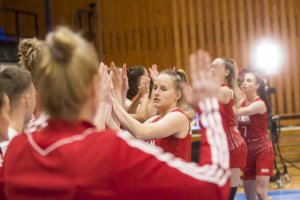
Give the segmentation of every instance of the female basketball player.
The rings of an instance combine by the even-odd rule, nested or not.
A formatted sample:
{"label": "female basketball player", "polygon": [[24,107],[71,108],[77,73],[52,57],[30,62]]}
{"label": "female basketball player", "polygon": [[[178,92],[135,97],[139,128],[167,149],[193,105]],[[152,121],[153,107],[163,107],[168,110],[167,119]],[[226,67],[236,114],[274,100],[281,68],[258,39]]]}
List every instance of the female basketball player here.
{"label": "female basketball player", "polygon": [[181,80],[179,76],[174,71],[168,70],[170,71],[163,71],[155,78],[153,86],[153,97],[154,105],[160,114],[149,119],[143,124],[142,124],[133,118],[114,100],[113,108],[114,112],[121,124],[125,128],[138,139],[146,140],[150,140],[150,144],[160,146],[164,151],[169,152],[187,161],[191,161],[191,133],[189,120],[187,117],[178,107],[182,98],[182,93],[180,88]]}
{"label": "female basketball player", "polygon": [[235,195],[240,181],[240,176],[246,165],[247,157],[247,146],[239,131],[238,131],[233,108],[240,102],[237,102],[239,94],[240,94],[237,81],[237,67],[235,61],[231,59],[227,58],[216,58],[212,64],[211,70],[213,75],[216,79],[221,88],[220,92],[221,92],[219,100],[220,100],[220,112],[222,119],[224,129],[227,136],[227,140],[230,154],[231,183],[231,191],[230,200],[234,200]]}
{"label": "female basketball player", "polygon": [[257,199],[264,200],[268,199],[267,193],[270,176],[273,174],[273,168],[274,156],[272,144],[268,137],[267,124],[267,116],[270,111],[270,108],[266,97],[264,80],[254,72],[246,72],[244,76],[244,81],[242,84],[241,89],[246,99],[241,102],[241,106],[237,111],[239,129],[247,144],[248,150],[247,164],[243,178],[245,192],[248,200],[253,200]]}

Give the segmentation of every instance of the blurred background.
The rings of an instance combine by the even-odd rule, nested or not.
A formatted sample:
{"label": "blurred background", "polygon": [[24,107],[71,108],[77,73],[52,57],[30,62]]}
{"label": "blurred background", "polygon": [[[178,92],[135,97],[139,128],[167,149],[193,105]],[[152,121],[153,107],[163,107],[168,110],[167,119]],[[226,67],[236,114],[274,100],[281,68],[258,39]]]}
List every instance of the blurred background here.
{"label": "blurred background", "polygon": [[261,39],[269,38],[277,42],[282,48],[284,59],[279,72],[268,76],[269,83],[277,89],[277,94],[272,95],[273,112],[282,115],[300,113],[300,87],[298,50],[300,29],[300,1],[296,0],[88,0],[0,0],[0,31],[1,37],[35,37],[44,38],[47,32],[56,26],[62,24],[72,27],[76,30],[82,30],[86,37],[94,43],[102,60],[106,62],[115,61],[119,66],[125,61],[129,66],[141,64],[147,66],[156,63],[160,69],[175,66],[187,69],[188,54],[200,47],[209,51],[213,57],[222,56],[232,57],[237,61],[239,68],[245,68],[253,65],[253,59],[251,59],[251,51]]}

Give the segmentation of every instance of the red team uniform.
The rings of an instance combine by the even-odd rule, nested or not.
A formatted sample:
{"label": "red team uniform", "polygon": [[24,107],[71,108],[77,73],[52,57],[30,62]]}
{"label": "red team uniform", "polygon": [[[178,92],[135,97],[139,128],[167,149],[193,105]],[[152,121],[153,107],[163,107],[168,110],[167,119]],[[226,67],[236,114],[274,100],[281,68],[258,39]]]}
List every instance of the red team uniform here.
{"label": "red team uniform", "polygon": [[[188,133],[185,138],[177,138],[173,136],[172,135],[167,137],[156,140],[155,141],[155,146],[159,146],[160,147],[166,152],[171,153],[176,157],[182,158],[184,160],[188,162],[192,161],[191,160],[191,131],[189,126],[189,130]],[[161,118],[162,117],[158,116],[151,122],[154,123],[160,120]],[[171,111],[172,112],[180,112],[184,114],[179,108],[177,108]],[[187,119],[189,123],[189,119],[187,117]]]}
{"label": "red team uniform", "polygon": [[[268,136],[267,125],[267,111],[263,114],[258,114],[246,116],[241,116],[238,120],[239,129],[247,144],[248,149],[247,164],[243,177],[245,180],[250,179],[255,179],[256,175],[265,176],[272,176],[273,172],[274,154],[272,144]],[[258,97],[248,105],[246,105],[246,101],[241,102],[241,107],[245,107],[256,101],[263,101]]]}
{"label": "red team uniform", "polygon": [[228,179],[230,176],[227,144],[224,132],[220,125],[218,107],[215,101],[208,100],[201,104],[203,111],[201,117],[205,120],[203,132],[204,136],[203,142],[207,144],[202,147],[202,151],[207,152],[206,162],[202,162],[203,166],[198,166],[193,163],[187,163],[169,154],[163,154],[160,149],[154,148],[125,134],[108,131],[99,132],[93,125],[85,121],[68,122],[54,119],[44,120],[37,119],[35,125],[13,139],[7,151],[4,161],[4,175],[5,191],[8,199],[22,199],[26,200],[45,199],[65,200],[74,199],[184,199],[226,200],[229,193],[229,183]]}
{"label": "red team uniform", "polygon": [[[229,102],[226,104],[220,103],[220,112],[222,119],[223,127],[227,137],[227,141],[230,155],[230,168],[240,168],[243,172],[247,162],[247,145],[240,133],[237,126],[233,109],[234,103],[233,94]],[[221,86],[222,87],[229,87],[224,82]]]}
{"label": "red team uniform", "polygon": [[3,155],[0,147],[0,199],[5,199],[4,189],[3,176]]}

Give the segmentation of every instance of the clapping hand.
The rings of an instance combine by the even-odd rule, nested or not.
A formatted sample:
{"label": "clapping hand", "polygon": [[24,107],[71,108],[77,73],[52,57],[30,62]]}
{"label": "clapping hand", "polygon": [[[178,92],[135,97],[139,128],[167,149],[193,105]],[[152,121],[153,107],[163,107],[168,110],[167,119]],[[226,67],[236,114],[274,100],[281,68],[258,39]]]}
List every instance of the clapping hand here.
{"label": "clapping hand", "polygon": [[210,67],[211,61],[209,53],[203,50],[199,50],[196,52],[191,54],[189,59],[190,69],[190,73],[192,81],[192,87],[187,86],[189,85],[184,84],[182,85],[183,89],[183,93],[185,97],[187,103],[194,107],[197,107],[197,104],[202,101],[206,98],[215,97],[218,95],[220,89],[216,82],[213,78],[211,74]]}
{"label": "clapping hand", "polygon": [[150,77],[152,80],[153,82],[154,80],[159,74],[158,69],[157,71],[157,66],[158,65],[154,64],[151,66],[152,67],[148,69],[150,73]]}

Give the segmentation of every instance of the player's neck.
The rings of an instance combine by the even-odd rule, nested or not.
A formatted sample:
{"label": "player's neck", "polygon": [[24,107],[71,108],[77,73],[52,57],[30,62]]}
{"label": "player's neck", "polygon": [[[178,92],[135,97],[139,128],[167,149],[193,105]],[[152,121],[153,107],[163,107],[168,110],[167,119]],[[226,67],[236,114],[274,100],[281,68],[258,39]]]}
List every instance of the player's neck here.
{"label": "player's neck", "polygon": [[246,94],[246,102],[249,103],[253,102],[258,96],[256,93],[249,93],[251,94]]}

